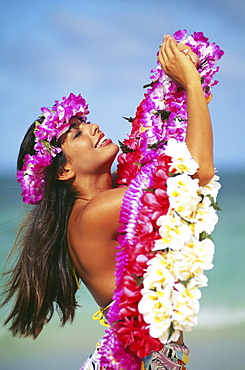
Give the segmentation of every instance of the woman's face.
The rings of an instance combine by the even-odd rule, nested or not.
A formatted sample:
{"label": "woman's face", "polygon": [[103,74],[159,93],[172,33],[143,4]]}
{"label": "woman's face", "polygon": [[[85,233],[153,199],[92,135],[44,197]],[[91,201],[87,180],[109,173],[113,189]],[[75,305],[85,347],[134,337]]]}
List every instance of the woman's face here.
{"label": "woman's face", "polygon": [[72,117],[70,121],[70,128],[68,132],[61,137],[61,147],[65,154],[68,162],[75,174],[99,174],[109,170],[119,150],[118,146],[105,136],[97,124],[89,124],[81,121],[76,117]]}

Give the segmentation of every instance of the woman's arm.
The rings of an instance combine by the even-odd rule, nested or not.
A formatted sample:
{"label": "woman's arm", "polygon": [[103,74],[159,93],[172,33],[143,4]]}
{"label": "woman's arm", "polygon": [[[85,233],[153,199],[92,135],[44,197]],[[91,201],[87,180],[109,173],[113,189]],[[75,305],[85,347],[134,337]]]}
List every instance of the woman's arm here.
{"label": "woman's arm", "polygon": [[214,175],[213,156],[213,143],[212,126],[208,108],[201,84],[200,76],[196,68],[196,55],[191,51],[187,54],[180,51],[177,43],[172,36],[166,35],[163,43],[160,49],[159,56],[159,60],[163,69],[168,76],[185,89],[187,98],[187,105],[188,123],[186,135],[186,142],[193,158],[194,158],[200,167],[194,177],[198,178],[201,186],[207,184]]}

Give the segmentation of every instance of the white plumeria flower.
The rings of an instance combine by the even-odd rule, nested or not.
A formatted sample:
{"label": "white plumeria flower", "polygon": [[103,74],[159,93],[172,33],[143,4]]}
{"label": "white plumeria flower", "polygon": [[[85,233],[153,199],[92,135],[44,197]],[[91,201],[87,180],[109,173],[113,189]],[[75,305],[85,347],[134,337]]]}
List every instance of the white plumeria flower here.
{"label": "white plumeria flower", "polygon": [[[174,252],[170,250],[171,251],[166,252],[158,253],[153,259],[148,261],[148,264],[150,264],[150,262],[156,258],[157,258],[158,265],[163,267],[167,269],[172,276],[175,268],[176,262],[176,252]],[[173,286],[175,280],[173,277],[173,281],[171,277],[171,283]],[[152,269],[156,270],[155,266],[153,265]],[[149,267],[146,272],[151,271]]]}
{"label": "white plumeria flower", "polygon": [[196,262],[195,262],[201,269],[205,270],[209,270],[213,268],[213,262],[212,264],[214,253],[214,244],[212,240],[208,238],[207,238],[203,240],[198,244],[198,248],[195,249],[196,257]]}
{"label": "white plumeria flower", "polygon": [[190,331],[192,327],[197,324],[197,319],[196,315],[199,310],[199,300],[201,296],[201,292],[197,287],[192,285],[192,280],[186,287],[180,283],[175,284],[175,288],[172,295],[172,300],[174,312],[173,317],[173,327],[179,330]]}
{"label": "white plumeria flower", "polygon": [[195,281],[195,285],[199,288],[203,287],[207,287],[208,285],[208,279],[206,275],[204,274],[203,269],[199,268],[200,269],[195,270],[193,274],[194,275],[193,280]]}
{"label": "white plumeria flower", "polygon": [[195,217],[195,224],[194,228],[196,229],[195,234],[196,236],[198,232],[206,231],[209,235],[213,232],[213,231],[218,221],[218,217],[216,212],[214,208],[209,206],[210,202],[209,198],[205,197],[204,197],[203,201],[199,204],[198,205]]}
{"label": "white plumeria flower", "polygon": [[174,281],[173,277],[169,271],[166,267],[166,264],[164,259],[162,255],[158,254],[155,257],[150,260],[149,259],[147,270],[145,274],[144,275],[144,288],[153,289],[158,285],[156,284],[160,284],[162,288],[166,285],[173,286],[174,282]]}
{"label": "white plumeria flower", "polygon": [[[196,286],[202,287],[207,286],[208,279],[204,274],[204,269],[206,270],[212,268],[212,264],[210,260],[212,259],[212,252],[204,261],[204,257],[198,255],[198,251],[193,250],[189,245],[190,242],[187,243],[188,246],[184,246],[181,251],[170,251],[163,257],[165,262],[166,268],[168,268],[175,281],[186,281],[190,279],[190,278],[194,278],[196,282]],[[201,244],[204,242],[195,241]],[[201,248],[200,244],[198,248]]]}
{"label": "white plumeria flower", "polygon": [[189,271],[190,267],[187,263],[188,261],[185,257],[185,256],[182,252],[182,250],[178,250],[176,251],[170,251],[166,253],[166,256],[164,256],[166,266],[173,277],[175,282],[180,280],[183,281],[187,280],[194,275]]}
{"label": "white plumeria flower", "polygon": [[[143,283],[144,287],[141,291],[142,297],[138,305],[139,312],[143,315],[145,322],[149,324],[150,335],[155,338],[159,338],[164,343],[168,340],[170,332],[169,329],[172,321],[173,311],[171,300],[172,289],[174,282],[173,277],[166,267],[166,260],[159,254],[158,254],[148,262],[148,267],[144,277],[144,281]],[[178,333],[175,333],[175,337],[178,338]]]}
{"label": "white plumeria flower", "polygon": [[172,215],[166,215],[164,216],[160,216],[157,221],[157,225],[161,225],[159,229],[159,233],[161,237],[161,239],[155,241],[155,245],[153,251],[169,248],[174,250],[178,250],[182,248],[185,242],[189,240],[191,236],[191,231],[188,225],[184,224],[179,217]]}
{"label": "white plumeria flower", "polygon": [[200,269],[205,270],[210,270],[213,266],[212,262],[214,253],[214,244],[212,240],[207,238],[201,241],[197,240],[196,238],[192,237],[189,242],[187,242],[181,252],[182,254],[182,258],[183,264],[190,273],[194,273]]}
{"label": "white plumeria flower", "polygon": [[155,290],[146,289],[142,289],[142,298],[138,306],[139,312],[145,316],[145,320],[147,323],[151,323],[155,320],[154,317],[162,314],[172,316],[172,306],[170,303],[170,299],[172,288],[169,286],[165,286],[164,289],[159,288]]}
{"label": "white plumeria flower", "polygon": [[[170,332],[170,325],[172,321],[172,316],[171,319],[168,323],[168,327],[166,328],[165,329],[165,325],[162,324],[162,319],[161,321],[157,326],[154,322],[154,324],[150,325],[149,332],[152,338],[158,338],[164,345],[169,340]],[[179,330],[174,332],[170,339],[174,341],[177,340],[179,337]],[[164,321],[164,318],[163,319]]]}
{"label": "white plumeria flower", "polygon": [[193,179],[186,174],[181,174],[183,175],[179,175],[172,177],[168,178],[167,183],[167,193],[169,197],[170,207],[180,214],[183,218],[191,215],[191,213],[195,211],[197,204],[202,200],[201,196],[199,196],[197,192],[199,188],[198,179]]}
{"label": "white plumeria flower", "polygon": [[182,251],[174,251],[175,255],[175,264],[173,269],[171,272],[176,282],[177,281],[185,281],[193,277],[192,264],[192,259],[188,256],[185,255]]}
{"label": "white plumeria flower", "polygon": [[[197,300],[201,298],[201,293],[200,289],[197,288],[195,279],[190,279],[190,280],[187,285],[185,285],[180,282],[179,282],[174,285],[174,289],[173,292],[177,292],[181,295],[183,299],[191,300],[192,299],[197,299]],[[197,304],[191,307],[197,313],[199,309],[199,304]]]}
{"label": "white plumeria flower", "polygon": [[176,173],[186,173],[192,175],[197,171],[198,167],[198,166],[194,159],[192,158],[187,146],[185,142],[179,142],[175,139],[174,138],[170,138],[167,145],[165,149],[165,154],[171,157],[172,157],[172,161],[170,165],[170,172],[174,171],[175,169]]}
{"label": "white plumeria flower", "polygon": [[169,336],[169,330],[171,323],[173,314],[173,310],[170,297],[172,289],[167,285],[164,289],[157,290],[155,291],[143,290],[143,296],[138,306],[139,312],[143,314],[144,319],[146,323],[150,324],[149,327],[150,335],[155,338],[158,338],[162,341],[166,342]]}
{"label": "white plumeria flower", "polygon": [[192,314],[188,315],[184,315],[182,316],[177,313],[176,312],[175,318],[172,323],[175,330],[189,332],[193,329],[191,328],[195,326],[198,324],[197,316],[192,311]]}
{"label": "white plumeria flower", "polygon": [[213,259],[215,251],[215,247],[214,243],[211,239],[207,238],[201,241],[202,247],[202,254],[203,260],[207,262],[207,264],[212,264]]}
{"label": "white plumeria flower", "polygon": [[216,201],[218,193],[221,187],[221,184],[218,182],[220,178],[216,175],[214,175],[214,176],[210,181],[209,183],[204,186],[200,188],[200,193],[204,195],[204,196],[211,195],[214,199],[214,201]]}

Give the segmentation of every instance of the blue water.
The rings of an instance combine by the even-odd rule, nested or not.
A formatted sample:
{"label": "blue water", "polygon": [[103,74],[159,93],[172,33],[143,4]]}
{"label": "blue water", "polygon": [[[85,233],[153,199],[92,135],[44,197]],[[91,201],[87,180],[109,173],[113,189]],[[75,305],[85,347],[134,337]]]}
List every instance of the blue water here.
{"label": "blue water", "polygon": [[[200,324],[188,335],[193,354],[193,362],[189,366],[189,370],[219,369],[219,356],[224,356],[226,346],[230,348],[231,343],[240,342],[244,338],[245,318],[245,271],[244,267],[245,251],[245,173],[230,173],[226,171],[219,171],[222,187],[218,199],[222,209],[219,213],[219,222],[213,235],[216,247],[214,262],[215,267],[208,272],[209,286],[202,289],[201,309],[198,316]],[[82,307],[78,311],[77,316],[73,324],[61,329],[56,316],[37,340],[12,338],[10,334],[4,326],[0,330],[0,370],[58,369],[63,370],[79,369],[79,367],[93,348],[98,337],[102,335],[103,330],[98,323],[91,322],[91,314],[98,308],[83,287],[79,292],[78,299]],[[0,271],[2,271],[6,258],[15,238],[20,220],[25,210],[19,194],[21,190],[13,177],[7,177],[0,180],[0,238],[1,242],[0,255]],[[233,348],[233,359],[227,353],[226,366],[221,369],[234,369],[238,370],[243,368],[238,356]],[[6,314],[7,308],[0,310],[0,324]],[[204,354],[207,350],[213,358],[212,363],[208,361],[209,356]],[[203,355],[202,364],[199,362]],[[203,353],[204,344],[206,349]]]}

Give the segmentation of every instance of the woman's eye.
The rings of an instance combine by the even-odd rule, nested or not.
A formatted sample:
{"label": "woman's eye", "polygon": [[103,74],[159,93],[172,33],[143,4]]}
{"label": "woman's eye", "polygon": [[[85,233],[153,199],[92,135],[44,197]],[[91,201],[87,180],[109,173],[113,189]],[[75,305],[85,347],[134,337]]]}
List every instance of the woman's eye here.
{"label": "woman's eye", "polygon": [[82,132],[79,130],[77,130],[76,135],[75,133],[74,138],[76,138],[81,135]]}
{"label": "woman's eye", "polygon": [[74,124],[71,124],[69,128],[66,132],[67,134],[70,133],[71,129],[75,128],[76,126],[75,122]]}

